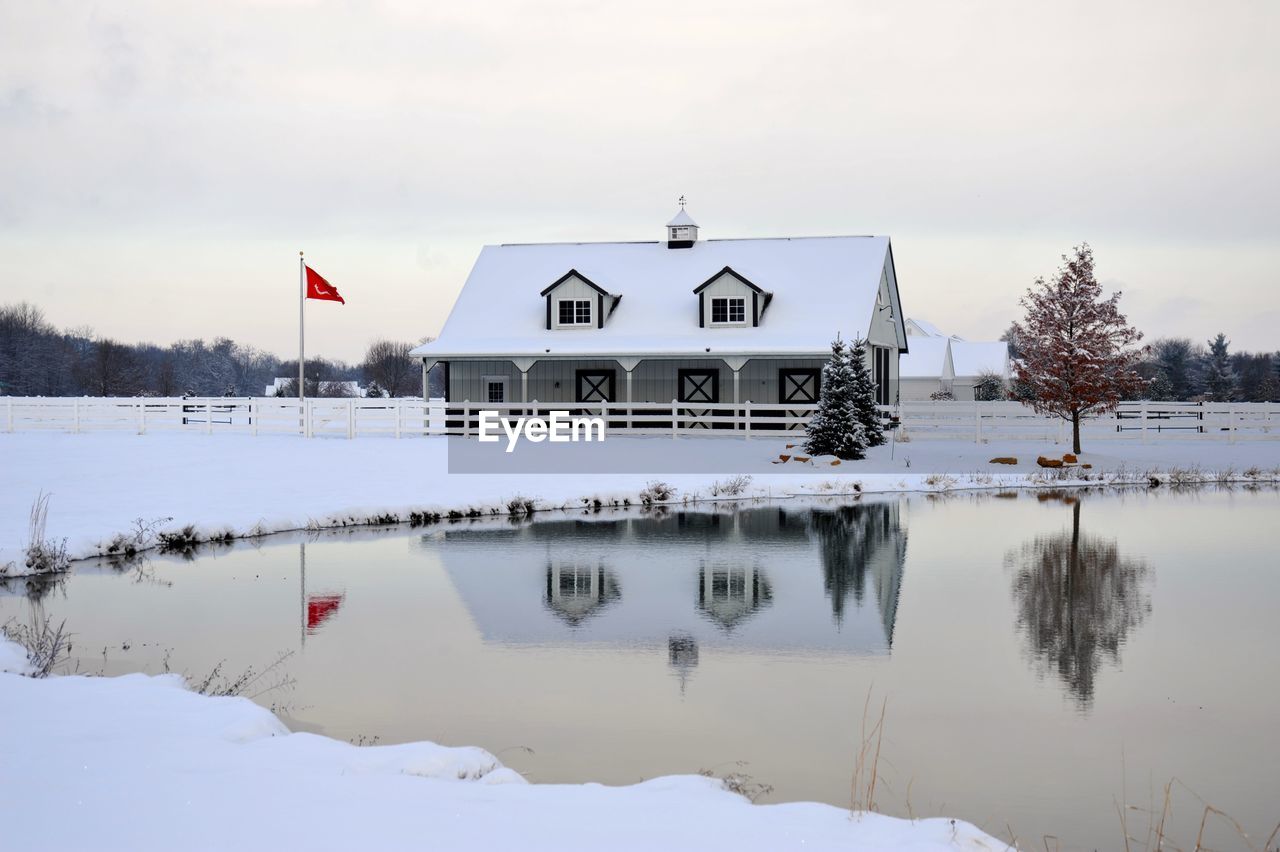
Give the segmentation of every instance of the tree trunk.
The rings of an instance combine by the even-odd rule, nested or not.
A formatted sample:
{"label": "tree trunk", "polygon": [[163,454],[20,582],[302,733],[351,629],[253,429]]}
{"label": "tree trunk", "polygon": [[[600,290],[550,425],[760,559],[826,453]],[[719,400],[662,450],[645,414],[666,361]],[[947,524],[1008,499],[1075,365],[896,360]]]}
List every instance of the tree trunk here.
{"label": "tree trunk", "polygon": [[1072,415],[1073,449],[1072,451],[1075,455],[1081,453],[1080,428],[1080,414],[1079,410],[1073,410]]}

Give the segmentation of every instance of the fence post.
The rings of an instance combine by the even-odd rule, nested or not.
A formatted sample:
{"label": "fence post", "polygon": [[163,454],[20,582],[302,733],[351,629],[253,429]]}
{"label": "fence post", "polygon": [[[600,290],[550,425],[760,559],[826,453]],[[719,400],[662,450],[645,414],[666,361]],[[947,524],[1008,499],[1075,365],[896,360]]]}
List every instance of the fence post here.
{"label": "fence post", "polygon": [[605,425],[605,429],[606,435],[608,430],[607,415],[607,402],[602,400],[600,406],[600,416]]}
{"label": "fence post", "polygon": [[1141,429],[1141,433],[1142,443],[1147,443],[1148,439],[1148,400],[1143,400],[1140,407]]}
{"label": "fence post", "polygon": [[348,400],[347,413],[347,437],[349,440],[354,438],[355,432],[355,399],[353,398]]}
{"label": "fence post", "polygon": [[80,403],[79,397],[78,398],[73,399],[73,409],[74,431],[76,434],[80,434],[81,428]]}
{"label": "fence post", "polygon": [[975,426],[975,444],[981,444],[981,412],[980,403],[975,399],[975,416],[974,420]]}
{"label": "fence post", "polygon": [[678,401],[673,398],[671,411],[672,413],[672,434],[671,436],[674,441],[678,436],[678,409],[677,407]]}
{"label": "fence post", "polygon": [[137,409],[137,418],[138,434],[140,435],[145,434],[145,408],[140,398],[135,404]]}
{"label": "fence post", "polygon": [[463,409],[462,434],[463,437],[470,437],[470,405],[469,400],[464,400]]}
{"label": "fence post", "polygon": [[1235,415],[1234,406],[1230,405],[1227,405],[1226,409],[1229,422],[1229,443],[1235,443],[1237,424],[1237,418]]}
{"label": "fence post", "polygon": [[313,411],[314,407],[314,400],[310,399],[305,399],[302,403],[303,433],[305,437],[310,438],[314,437]]}
{"label": "fence post", "polygon": [[397,439],[401,438],[403,404],[401,399],[396,399],[393,405],[395,421],[395,436]]}
{"label": "fence post", "polygon": [[751,427],[752,423],[751,416],[751,403],[749,400],[743,404],[743,411],[745,420],[744,429],[744,440],[750,440],[751,436]]}
{"label": "fence post", "polygon": [[259,427],[258,406],[256,399],[251,398],[249,404],[249,413],[251,424],[252,435],[257,436]]}

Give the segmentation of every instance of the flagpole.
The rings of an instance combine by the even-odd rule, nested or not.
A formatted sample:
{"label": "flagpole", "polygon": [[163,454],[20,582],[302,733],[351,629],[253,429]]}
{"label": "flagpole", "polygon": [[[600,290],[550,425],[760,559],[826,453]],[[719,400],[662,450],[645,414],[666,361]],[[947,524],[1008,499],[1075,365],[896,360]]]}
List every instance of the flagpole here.
{"label": "flagpole", "polygon": [[305,584],[305,540],[300,542],[300,626],[301,646],[305,646],[306,627],[307,615]]}
{"label": "flagpole", "polygon": [[305,359],[304,334],[305,284],[305,263],[302,250],[300,251],[299,304],[299,376],[298,395],[301,402],[305,397],[305,376],[304,371]]}

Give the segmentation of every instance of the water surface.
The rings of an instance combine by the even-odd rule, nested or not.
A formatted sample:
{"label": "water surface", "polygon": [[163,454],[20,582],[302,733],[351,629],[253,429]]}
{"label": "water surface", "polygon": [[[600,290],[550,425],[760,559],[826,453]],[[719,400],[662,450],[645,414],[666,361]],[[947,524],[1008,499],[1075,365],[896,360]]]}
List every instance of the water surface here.
{"label": "water surface", "polygon": [[[887,701],[877,800],[886,813],[956,815],[1002,836],[1063,838],[1063,848],[1114,848],[1123,844],[1114,799],[1159,806],[1162,785],[1175,775],[1262,839],[1280,818],[1280,746],[1274,736],[1280,692],[1280,577],[1273,542],[1280,501],[1275,492],[1192,492],[966,495],[853,503],[741,505],[657,514],[568,514],[521,525],[497,520],[388,532],[283,537],[124,567],[92,562],[41,595],[19,583],[0,588],[0,620],[49,614],[76,634],[74,667],[108,674],[164,667],[202,676],[220,662],[234,674],[293,651],[281,668],[295,684],[256,696],[295,728],[361,742],[423,740],[483,746],[534,781],[629,783],[664,773],[742,771],[775,789],[764,801],[817,800],[847,806],[869,696],[874,717]],[[1192,846],[1202,807],[1184,794],[1172,822],[1178,840]],[[1215,832],[1217,848],[1244,847],[1230,832]],[[1148,818],[1134,812],[1129,833],[1144,835]]]}

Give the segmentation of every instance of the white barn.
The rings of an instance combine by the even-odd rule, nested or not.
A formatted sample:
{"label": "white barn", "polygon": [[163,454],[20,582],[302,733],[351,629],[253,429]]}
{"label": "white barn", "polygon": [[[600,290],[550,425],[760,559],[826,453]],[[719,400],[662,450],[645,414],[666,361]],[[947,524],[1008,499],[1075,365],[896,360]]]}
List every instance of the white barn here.
{"label": "white barn", "polygon": [[885,405],[897,402],[899,354],[908,350],[890,240],[882,236],[862,236],[703,240],[693,219],[682,209],[666,226],[665,241],[489,245],[482,250],[438,338],[413,350],[425,373],[437,363],[444,371],[446,400],[453,403],[696,402],[785,404],[815,402],[821,391],[820,373],[835,335],[868,339],[866,357]]}

